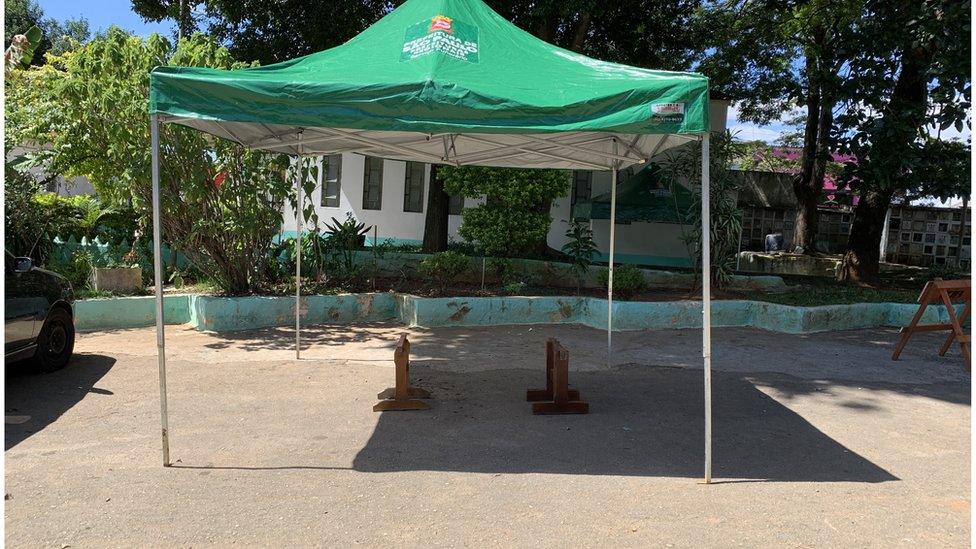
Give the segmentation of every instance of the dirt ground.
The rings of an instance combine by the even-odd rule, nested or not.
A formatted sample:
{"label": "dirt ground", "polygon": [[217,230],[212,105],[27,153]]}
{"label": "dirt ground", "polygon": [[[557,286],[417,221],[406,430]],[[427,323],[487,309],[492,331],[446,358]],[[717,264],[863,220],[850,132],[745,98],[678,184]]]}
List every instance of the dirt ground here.
{"label": "dirt ground", "polygon": [[[8,368],[6,384],[6,545],[11,547],[170,546],[585,546],[756,546],[965,547],[970,545],[970,379],[956,350],[938,358],[939,335],[915,337],[899,362],[889,361],[896,330],[874,330],[795,336],[745,329],[717,329],[714,333],[715,485],[702,486],[703,432],[699,330],[614,333],[614,364],[607,366],[605,332],[577,326],[530,326],[425,330],[382,325],[314,326],[305,333],[307,348],[301,360],[294,359],[294,332],[285,328],[219,335],[168,326],[169,397],[173,468],[161,467],[157,366],[152,328],[80,335],[73,364],[47,376]],[[555,335],[570,350],[573,383],[591,405],[586,416],[532,416],[523,391],[543,384],[544,340]],[[433,409],[422,412],[372,413],[376,393],[393,383],[392,347],[398,333],[407,331],[413,343],[413,378],[433,393]]]}

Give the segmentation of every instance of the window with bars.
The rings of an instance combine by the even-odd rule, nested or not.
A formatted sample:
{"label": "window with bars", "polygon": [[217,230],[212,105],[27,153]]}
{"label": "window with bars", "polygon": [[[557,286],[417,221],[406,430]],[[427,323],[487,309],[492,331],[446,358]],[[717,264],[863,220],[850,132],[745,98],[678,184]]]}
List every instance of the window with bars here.
{"label": "window with bars", "polygon": [[403,212],[423,212],[425,164],[417,162],[407,162],[405,178]]}
{"label": "window with bars", "polygon": [[341,179],[341,172],[342,156],[338,154],[322,157],[322,165],[319,171],[322,196],[321,197],[321,206],[326,207],[339,207],[340,203]]}
{"label": "window with bars", "polygon": [[368,210],[380,210],[382,202],[383,159],[374,157],[365,157],[363,200],[362,208]]}
{"label": "window with bars", "polygon": [[592,184],[592,171],[573,170],[573,183],[571,191],[571,207],[582,201],[587,201],[591,198]]}

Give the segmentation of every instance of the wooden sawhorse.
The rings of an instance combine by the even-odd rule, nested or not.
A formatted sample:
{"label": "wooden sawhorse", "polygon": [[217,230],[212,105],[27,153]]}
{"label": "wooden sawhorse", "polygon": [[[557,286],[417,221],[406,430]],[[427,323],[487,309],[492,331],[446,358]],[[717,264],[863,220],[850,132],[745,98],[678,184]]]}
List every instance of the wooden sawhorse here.
{"label": "wooden sawhorse", "polygon": [[[970,366],[970,336],[962,327],[969,316],[971,309],[971,283],[970,279],[956,280],[944,280],[937,278],[925,284],[918,300],[920,306],[908,325],[900,329],[901,336],[892,355],[892,360],[897,360],[911,335],[916,332],[943,331],[951,331],[939,351],[939,356],[944,356],[947,351],[954,341],[958,343],[968,370]],[[918,325],[928,305],[939,301],[946,307],[949,319],[949,323]],[[963,310],[957,317],[953,303],[965,303]]]}
{"label": "wooden sawhorse", "polygon": [[380,402],[373,406],[373,412],[400,410],[425,410],[430,408],[429,404],[418,399],[430,399],[430,393],[426,390],[410,386],[409,379],[409,366],[410,344],[405,333],[401,334],[394,352],[395,374],[395,387],[388,388],[377,395]]}
{"label": "wooden sawhorse", "polygon": [[526,400],[533,403],[533,414],[588,414],[588,403],[581,401],[579,391],[568,388],[568,379],[569,361],[568,352],[555,338],[548,338],[546,345],[546,389],[528,390]]}

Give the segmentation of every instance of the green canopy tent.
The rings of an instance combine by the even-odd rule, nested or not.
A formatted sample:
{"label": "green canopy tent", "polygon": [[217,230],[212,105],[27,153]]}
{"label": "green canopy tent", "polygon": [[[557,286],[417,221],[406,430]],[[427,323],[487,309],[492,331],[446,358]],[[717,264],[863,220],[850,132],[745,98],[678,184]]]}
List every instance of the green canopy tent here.
{"label": "green canopy tent", "polygon": [[[614,184],[619,168],[645,162],[662,150],[701,139],[707,160],[709,91],[707,79],[699,74],[656,71],[600,61],[545,43],[505,20],[479,0],[409,0],[363,32],[339,47],[274,65],[240,70],[158,67],[151,75],[149,111],[151,117],[157,338],[159,362],[164,464],[169,464],[165,355],[160,248],[158,123],[176,123],[231,140],[251,149],[283,153],[297,157],[352,152],[397,160],[456,165],[603,170],[612,170]],[[709,285],[705,276],[703,350],[706,386],[706,481],[711,477]],[[611,222],[608,304],[608,354],[611,348],[612,314],[613,226]],[[299,297],[296,283],[296,353],[301,353]],[[703,160],[703,196],[708,197],[708,163]],[[703,261],[707,272],[709,251],[706,238]],[[703,217],[708,219],[708,200],[703,201]]]}

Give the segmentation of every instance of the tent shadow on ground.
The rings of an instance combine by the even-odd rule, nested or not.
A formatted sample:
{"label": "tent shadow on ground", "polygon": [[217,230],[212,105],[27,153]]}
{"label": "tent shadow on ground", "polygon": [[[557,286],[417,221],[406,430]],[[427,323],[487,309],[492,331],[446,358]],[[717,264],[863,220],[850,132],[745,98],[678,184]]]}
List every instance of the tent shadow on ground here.
{"label": "tent shadow on ground", "polygon": [[5,400],[5,414],[9,420],[5,427],[5,451],[10,449],[48,426],[90,393],[113,394],[107,390],[95,388],[95,384],[115,365],[115,358],[97,354],[76,354],[64,369],[46,374],[35,373],[30,362],[26,361],[10,364],[6,369]]}
{"label": "tent shadow on ground", "polygon": [[[204,347],[217,350],[231,348],[252,352],[256,351],[295,350],[295,331],[293,326],[281,326],[250,330],[219,332],[219,340],[204,345]],[[402,325],[390,323],[363,323],[361,324],[317,324],[301,327],[301,334],[304,350],[310,345],[337,346],[376,339],[375,328],[380,327],[402,327]]]}
{"label": "tent shadow on ground", "polygon": [[[526,388],[542,385],[542,373],[517,370],[446,374],[415,363],[411,368],[418,385],[430,389],[435,397],[433,410],[422,412],[383,412],[370,439],[354,460],[353,469],[366,472],[443,471],[507,474],[537,473],[700,478],[703,474],[703,384],[701,371],[650,367],[624,367],[608,371],[572,373],[571,382],[591,405],[589,415],[533,416],[523,395]],[[758,481],[800,481],[881,482],[899,480],[894,475],[848,449],[738,375],[714,373],[715,406],[714,413],[714,477]]]}

